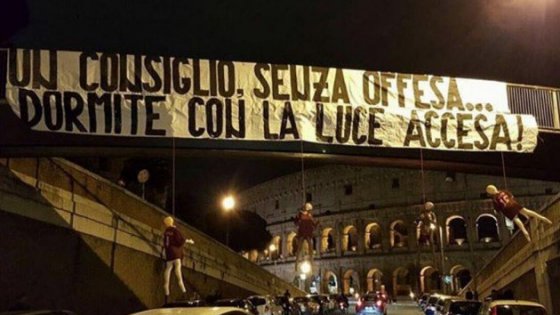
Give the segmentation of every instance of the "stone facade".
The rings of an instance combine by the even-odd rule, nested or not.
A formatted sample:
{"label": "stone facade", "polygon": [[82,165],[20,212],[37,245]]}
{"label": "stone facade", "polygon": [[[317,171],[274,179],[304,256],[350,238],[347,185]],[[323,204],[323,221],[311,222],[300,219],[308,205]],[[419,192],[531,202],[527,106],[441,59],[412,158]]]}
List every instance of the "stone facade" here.
{"label": "stone facade", "polygon": [[[327,293],[377,290],[383,283],[394,296],[412,292],[441,290],[451,292],[460,290],[470,279],[510,238],[504,217],[493,212],[491,201],[485,196],[485,186],[492,183],[503,189],[504,178],[495,176],[432,171],[426,171],[423,176],[419,170],[344,166],[326,166],[305,171],[303,182],[300,173],[281,177],[254,187],[242,193],[240,197],[241,206],[257,213],[267,220],[269,230],[273,236],[271,251],[245,253],[248,259],[255,261],[287,281],[298,282],[308,290]],[[294,246],[295,230],[293,218],[305,200],[314,204],[314,215],[319,223],[314,241],[314,262],[311,274],[302,282],[295,268]],[[560,187],[558,183],[527,179],[507,178],[507,185],[521,204],[532,209],[539,209]],[[434,202],[437,224],[429,238],[421,237],[416,221],[423,206],[423,199]],[[440,274],[452,276],[441,278]],[[305,181],[305,191],[301,188]]]}

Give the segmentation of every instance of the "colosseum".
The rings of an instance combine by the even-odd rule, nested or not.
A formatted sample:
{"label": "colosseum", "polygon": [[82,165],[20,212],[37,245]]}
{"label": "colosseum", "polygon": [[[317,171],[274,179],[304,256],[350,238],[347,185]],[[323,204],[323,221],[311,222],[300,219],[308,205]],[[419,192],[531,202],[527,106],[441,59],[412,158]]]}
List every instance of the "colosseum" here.
{"label": "colosseum", "polygon": [[[395,296],[423,292],[442,291],[452,293],[464,287],[472,277],[511,237],[512,228],[501,214],[496,214],[485,192],[486,185],[491,184],[504,188],[504,177],[436,171],[427,171],[422,175],[419,170],[388,168],[377,168],[335,165],[308,169],[303,173],[297,173],[277,178],[246,190],[240,196],[241,208],[255,212],[265,219],[273,238],[269,249],[242,253],[246,257],[287,281],[291,281],[308,291],[328,294],[361,292],[377,290],[383,285]],[[318,223],[313,240],[313,262],[311,272],[304,276],[295,267],[296,228],[294,218],[305,201],[313,203],[313,214]],[[560,190],[560,183],[518,178],[507,178],[507,187],[525,207],[538,210],[552,195]],[[432,227],[434,233],[428,238],[422,237],[417,221],[425,200],[433,201],[438,224]],[[477,290],[474,282],[471,289]]]}

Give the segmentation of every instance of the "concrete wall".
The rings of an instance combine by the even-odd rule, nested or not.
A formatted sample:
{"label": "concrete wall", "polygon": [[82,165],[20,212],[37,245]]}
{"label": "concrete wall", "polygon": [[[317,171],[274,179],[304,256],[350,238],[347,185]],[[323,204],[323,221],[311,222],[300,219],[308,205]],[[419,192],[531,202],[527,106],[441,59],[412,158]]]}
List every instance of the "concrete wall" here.
{"label": "concrete wall", "polygon": [[[148,307],[160,306],[163,302],[161,247],[162,218],[166,215],[163,211],[93,174],[61,159],[1,159],[0,163],[8,167],[0,167],[0,229],[3,233],[0,244],[0,310],[6,309],[24,295],[28,304],[36,307],[70,308],[82,314],[123,314]],[[297,295],[298,290],[202,233],[179,221],[178,226],[185,235],[194,239],[197,244],[187,247],[183,267],[189,293],[196,292],[202,296],[219,293],[223,296],[242,296],[250,293],[277,294],[289,289]],[[178,293],[176,285],[172,280],[172,292]]]}

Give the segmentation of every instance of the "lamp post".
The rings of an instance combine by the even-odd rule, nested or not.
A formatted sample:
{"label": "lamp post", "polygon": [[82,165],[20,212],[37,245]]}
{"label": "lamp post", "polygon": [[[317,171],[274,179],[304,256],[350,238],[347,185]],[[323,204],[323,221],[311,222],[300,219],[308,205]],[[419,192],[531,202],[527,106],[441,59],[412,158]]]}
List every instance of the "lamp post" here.
{"label": "lamp post", "polygon": [[[439,233],[439,234],[441,262],[440,281],[443,292],[446,293],[446,284],[444,283],[445,267],[444,243],[443,236],[443,230],[441,225],[432,223],[430,225],[430,229],[434,232],[437,228]],[[433,232],[432,234],[432,242],[433,240]],[[435,252],[434,255],[435,257]]]}
{"label": "lamp post", "polygon": [[300,288],[305,291],[305,281],[307,277],[307,276],[311,271],[312,267],[310,263],[308,261],[304,261],[300,266],[301,275],[300,273],[301,286]]}
{"label": "lamp post", "polygon": [[[234,209],[235,205],[235,199],[230,195],[227,196],[222,199],[222,207],[226,215]],[[226,220],[226,244],[229,248],[229,228],[230,220],[229,215]]]}

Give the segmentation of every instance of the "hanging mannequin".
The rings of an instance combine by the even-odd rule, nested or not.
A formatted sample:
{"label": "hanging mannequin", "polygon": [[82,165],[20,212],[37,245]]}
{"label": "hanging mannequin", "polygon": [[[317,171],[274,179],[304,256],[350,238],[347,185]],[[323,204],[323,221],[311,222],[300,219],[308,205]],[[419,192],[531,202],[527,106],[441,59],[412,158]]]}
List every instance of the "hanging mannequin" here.
{"label": "hanging mannequin", "polygon": [[494,185],[487,185],[486,190],[487,194],[492,197],[493,205],[495,210],[504,214],[507,218],[515,223],[522,232],[528,241],[531,242],[531,238],[523,223],[518,216],[520,213],[529,219],[534,218],[537,220],[543,221],[549,224],[553,223],[547,218],[539,214],[532,210],[525,208],[518,203],[510,192],[498,190]]}
{"label": "hanging mannequin", "polygon": [[313,235],[316,228],[318,224],[314,219],[312,213],[313,207],[311,203],[305,203],[304,207],[298,214],[295,219],[295,224],[297,225],[298,229],[296,236],[296,241],[297,247],[295,268],[297,272],[297,270],[301,256],[303,256],[303,245],[306,241],[309,252],[310,262],[313,263]]}
{"label": "hanging mannequin", "polygon": [[433,231],[430,226],[437,224],[437,219],[434,212],[433,213],[434,204],[428,201],[424,205],[423,209],[421,210],[420,215],[416,222],[420,230],[420,236],[419,241],[427,240],[431,243],[431,235]]}
{"label": "hanging mannequin", "polygon": [[167,304],[170,293],[169,287],[170,283],[171,270],[174,269],[174,272],[183,295],[186,295],[186,289],[183,282],[181,266],[182,268],[183,250],[184,243],[194,244],[193,239],[185,239],[183,236],[174,224],[174,220],[171,216],[167,216],[163,221],[166,228],[164,232],[163,245],[163,250],[165,254],[164,288],[165,298],[165,302]]}

